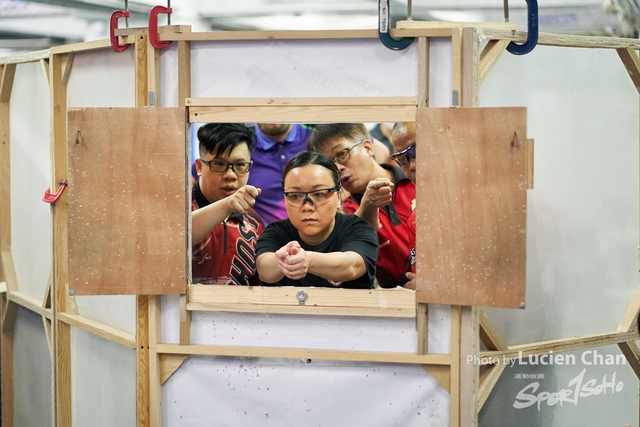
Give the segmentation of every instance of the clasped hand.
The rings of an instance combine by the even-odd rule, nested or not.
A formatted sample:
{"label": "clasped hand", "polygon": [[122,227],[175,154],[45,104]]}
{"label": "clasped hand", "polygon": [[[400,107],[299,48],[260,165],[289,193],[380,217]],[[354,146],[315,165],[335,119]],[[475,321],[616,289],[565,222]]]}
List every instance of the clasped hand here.
{"label": "clasped hand", "polygon": [[285,276],[293,280],[300,280],[306,276],[309,268],[309,260],[306,252],[297,241],[292,241],[287,244],[274,253],[278,261],[278,267]]}

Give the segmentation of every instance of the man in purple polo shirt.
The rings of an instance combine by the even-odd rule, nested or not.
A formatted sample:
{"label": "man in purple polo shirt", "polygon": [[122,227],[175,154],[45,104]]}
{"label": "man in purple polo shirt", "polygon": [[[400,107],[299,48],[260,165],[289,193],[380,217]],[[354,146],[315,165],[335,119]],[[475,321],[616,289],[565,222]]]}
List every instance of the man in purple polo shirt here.
{"label": "man in purple polo shirt", "polygon": [[265,227],[270,223],[287,217],[282,188],[282,176],[284,168],[288,161],[301,151],[306,151],[308,139],[313,129],[311,126],[298,124],[258,124],[255,130],[256,140],[251,156],[253,163],[248,182],[249,185],[257,185],[262,191],[253,208],[262,218]]}

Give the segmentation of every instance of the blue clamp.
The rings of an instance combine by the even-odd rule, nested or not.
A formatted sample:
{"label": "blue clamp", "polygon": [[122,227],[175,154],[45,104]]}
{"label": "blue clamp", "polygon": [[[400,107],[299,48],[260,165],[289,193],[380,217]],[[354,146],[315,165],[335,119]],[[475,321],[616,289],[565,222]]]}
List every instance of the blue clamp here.
{"label": "blue clamp", "polygon": [[378,34],[381,41],[387,48],[398,51],[406,49],[414,41],[414,37],[405,37],[398,39],[392,37],[389,32],[390,22],[390,9],[389,0],[378,0],[378,13],[379,17],[378,28]]}
{"label": "blue clamp", "polygon": [[512,41],[507,47],[507,50],[514,55],[523,55],[532,51],[538,43],[538,7],[537,0],[526,0],[528,7],[528,33],[527,38],[524,44],[519,44]]}

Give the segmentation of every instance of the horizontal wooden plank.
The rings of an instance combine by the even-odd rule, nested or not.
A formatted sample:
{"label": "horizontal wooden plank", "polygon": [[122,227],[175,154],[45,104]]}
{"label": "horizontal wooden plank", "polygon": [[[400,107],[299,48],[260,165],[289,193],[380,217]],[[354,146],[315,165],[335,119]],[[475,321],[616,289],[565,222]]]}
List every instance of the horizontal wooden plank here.
{"label": "horizontal wooden plank", "polygon": [[[337,315],[383,317],[416,317],[416,295],[414,291],[404,289],[390,290],[378,289],[374,290],[276,287],[249,287],[198,285],[190,285],[187,309],[193,311],[222,311],[294,314]],[[301,291],[306,292],[307,296],[304,305],[300,305],[296,294]]]}
{"label": "horizontal wooden plank", "polygon": [[365,106],[238,106],[216,107],[188,107],[190,123],[227,122],[252,122],[275,123],[322,123],[345,122],[384,122],[415,121],[416,107],[411,105],[407,106]]}
{"label": "horizontal wooden plank", "polygon": [[513,30],[517,30],[517,23],[513,22],[466,22],[432,21],[407,20],[396,21],[396,29],[441,29],[464,28],[475,27],[492,29]]}
{"label": "horizontal wooden plank", "polygon": [[376,352],[333,350],[282,348],[247,347],[237,346],[226,346],[192,345],[183,346],[176,344],[157,344],[157,354],[178,354],[224,356],[247,357],[287,358],[306,359],[378,362],[385,363],[401,363],[431,365],[451,365],[451,356],[447,354],[435,354],[421,355],[405,353]]}
{"label": "horizontal wooden plank", "polygon": [[50,57],[51,53],[50,49],[46,49],[32,52],[9,56],[4,57],[0,58],[0,65],[9,64],[16,64],[21,63],[36,62],[42,59],[47,59]]}
{"label": "horizontal wooden plank", "polygon": [[19,305],[48,319],[51,319],[52,316],[51,309],[42,307],[42,301],[38,299],[18,291],[9,291],[7,294],[7,298],[11,301]]}
{"label": "horizontal wooden plank", "polygon": [[173,41],[183,40],[192,41],[210,41],[243,40],[302,39],[329,39],[378,38],[377,30],[324,30],[320,31],[310,30],[294,30],[290,31],[284,30],[282,31],[223,31],[182,33],[160,34],[160,40]]}
{"label": "horizontal wooden plank", "polygon": [[65,323],[106,339],[128,348],[135,349],[136,347],[136,337],[133,335],[82,316],[66,313],[57,313],[57,319]]}
{"label": "horizontal wooden plank", "polygon": [[296,314],[319,315],[348,316],[371,317],[392,317],[413,318],[416,314],[416,310],[390,309],[383,310],[377,309],[353,307],[330,307],[304,306],[269,305],[263,304],[258,305],[246,304],[229,304],[207,303],[189,303],[186,308],[191,311],[214,311],[237,312],[270,313],[268,314]]}
{"label": "horizontal wooden plank", "polygon": [[[544,33],[539,33],[538,44],[541,45],[571,47],[584,48],[627,48],[640,49],[640,40],[631,38],[603,37],[566,35],[562,34]],[[481,29],[479,32],[481,38],[492,40],[510,40],[518,42],[524,42],[527,37],[527,32],[521,31],[516,31],[492,29]]]}
{"label": "horizontal wooden plank", "polygon": [[190,98],[186,99],[186,106],[211,107],[240,106],[327,106],[390,106],[394,105],[409,106],[417,106],[417,97],[330,97],[326,98],[316,97],[308,97],[306,98]]}
{"label": "horizontal wooden plank", "polygon": [[526,344],[514,346],[510,346],[508,350],[502,351],[489,351],[480,353],[480,359],[501,358],[499,359],[525,357],[531,355],[536,355],[547,354],[551,352],[557,353],[621,343],[632,340],[637,338],[637,332],[613,332],[561,339]]}
{"label": "horizontal wooden plank", "polygon": [[102,39],[104,40],[99,40],[87,42],[83,42],[52,47],[51,52],[52,55],[57,54],[61,54],[65,53],[87,51],[101,49],[111,49],[111,44],[109,39]]}

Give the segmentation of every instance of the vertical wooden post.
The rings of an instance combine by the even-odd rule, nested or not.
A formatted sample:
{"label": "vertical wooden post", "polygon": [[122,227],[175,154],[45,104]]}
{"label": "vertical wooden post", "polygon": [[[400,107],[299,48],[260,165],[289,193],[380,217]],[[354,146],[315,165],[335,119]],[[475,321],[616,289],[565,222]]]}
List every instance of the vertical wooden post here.
{"label": "vertical wooden post", "polygon": [[[417,108],[423,108],[428,106],[429,94],[429,39],[425,37],[418,37],[418,101]],[[428,305],[425,303],[418,303],[416,322],[417,328],[417,339],[418,343],[417,354],[428,354]],[[420,193],[417,189],[416,193]]]}
{"label": "vertical wooden post", "polygon": [[[186,99],[191,96],[191,44],[187,41],[178,41],[178,106],[182,108],[186,107]],[[187,293],[180,296],[180,345],[190,345],[191,312],[187,310]],[[191,147],[185,141],[186,159],[185,169],[186,177],[186,181],[190,182],[189,178],[191,174],[190,161],[191,157],[190,152]],[[191,247],[187,246],[186,269],[188,277],[191,277]],[[190,213],[191,201],[191,188],[188,186],[185,211]],[[186,123],[187,132],[190,126],[189,123]]]}
{"label": "vertical wooden post", "polygon": [[461,396],[460,372],[461,364],[461,306],[451,306],[450,316],[451,320],[451,364],[450,387],[450,427],[458,427],[462,426],[460,418]]}
{"label": "vertical wooden post", "polygon": [[[136,366],[136,395],[137,399],[136,409],[137,427],[151,427],[150,416],[149,371],[149,297],[145,295],[138,295],[137,299]],[[136,108],[144,107],[149,105],[148,58],[150,45],[147,34],[139,34],[135,44]]]}
{"label": "vertical wooden post", "polygon": [[[462,307],[461,314],[460,359],[460,425],[467,426],[478,426],[478,414],[476,410],[476,399],[478,394],[480,365],[473,363],[468,363],[469,355],[473,361],[479,354],[479,339],[480,335],[479,320],[479,307]],[[460,97],[462,107],[477,107],[479,103],[478,95],[479,91],[479,43],[475,28],[464,28],[462,32],[461,49],[462,55],[460,67],[462,91]]]}
{"label": "vertical wooden post", "polygon": [[[54,396],[55,402],[54,419],[57,427],[72,427],[71,343],[71,334],[70,325],[57,320],[57,314],[66,312],[68,293],[67,289],[68,277],[68,219],[67,196],[64,192],[53,208],[53,239],[54,253],[52,307],[52,319],[53,325],[52,332],[54,344]],[[51,188],[52,192],[57,190],[59,180],[66,179],[67,175],[67,85],[63,81],[63,61],[69,60],[68,55],[52,55],[50,62],[50,77],[52,110],[52,179]]]}
{"label": "vertical wooden post", "polygon": [[[0,199],[3,203],[0,207],[0,265],[0,280],[9,283],[7,269],[14,267],[7,265],[6,253],[10,254],[11,246],[11,200],[10,145],[10,98],[16,66],[7,64],[0,69],[1,76],[0,87]],[[13,427],[14,416],[13,389],[13,327],[18,308],[7,300],[5,293],[0,298],[0,314],[2,321],[2,326],[0,336],[0,345],[1,353],[0,367],[2,374],[1,387],[2,427]]]}

